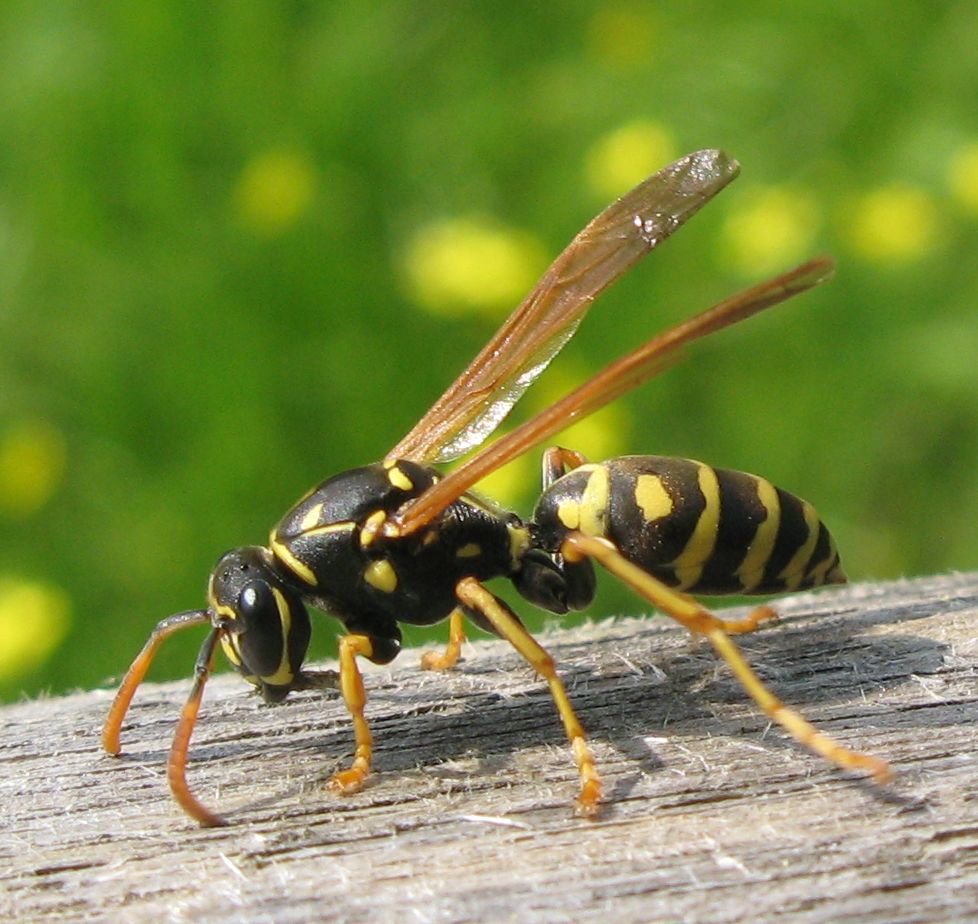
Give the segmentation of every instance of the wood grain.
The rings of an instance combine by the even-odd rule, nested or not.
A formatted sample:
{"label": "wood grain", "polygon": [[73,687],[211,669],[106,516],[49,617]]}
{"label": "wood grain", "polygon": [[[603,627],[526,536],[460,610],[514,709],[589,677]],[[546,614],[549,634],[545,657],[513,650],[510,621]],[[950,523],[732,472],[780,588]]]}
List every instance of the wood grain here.
{"label": "wood grain", "polygon": [[188,683],[148,684],[138,693],[123,736],[124,756],[114,760],[99,751],[98,732],[112,694],[106,690],[7,706],[0,731],[0,919],[15,921],[426,921],[617,922],[827,921],[847,918],[891,924],[972,920],[978,907],[978,675],[978,573],[845,588],[779,600],[785,622],[740,640],[748,658],[779,695],[844,743],[891,760],[899,777],[886,791],[835,771],[767,725],[712,653],[663,619],[622,619],[546,633],[540,640],[554,653],[595,749],[607,788],[604,814],[592,823],[572,817],[575,770],[546,689],[503,643],[483,640],[466,647],[464,664],[448,676],[421,672],[410,650],[389,668],[367,669],[368,717],[377,740],[376,772],[365,792],[344,799],[325,792],[327,776],[351,758],[351,723],[334,694],[301,694],[279,707],[264,707],[236,677],[218,676],[209,687],[188,773],[198,797],[236,823],[225,829],[200,830],[170,800],[165,779],[167,743]]}

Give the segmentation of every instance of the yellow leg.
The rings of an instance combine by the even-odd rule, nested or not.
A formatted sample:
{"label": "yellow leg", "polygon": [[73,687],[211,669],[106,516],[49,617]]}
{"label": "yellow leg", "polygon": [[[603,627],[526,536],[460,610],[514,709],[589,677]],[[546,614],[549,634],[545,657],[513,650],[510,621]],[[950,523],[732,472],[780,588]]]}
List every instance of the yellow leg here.
{"label": "yellow leg", "polygon": [[518,621],[506,605],[473,578],[464,578],[456,587],[457,596],[467,606],[479,612],[489,621],[500,636],[508,640],[547,682],[573,751],[581,781],[581,789],[578,797],[576,810],[579,815],[590,817],[597,813],[601,794],[601,784],[584,731],[574,711],[562,682],[556,672],[554,660]]}
{"label": "yellow leg", "polygon": [[660,610],[673,618],[693,633],[706,636],[717,652],[727,663],[743,686],[768,717],[782,726],[802,744],[841,768],[869,772],[880,785],[893,778],[888,763],[878,758],[848,749],[820,731],[797,712],[786,705],[774,695],[746,662],[729,634],[751,630],[769,618],[762,606],[744,620],[727,623],[708,612],[691,598],[674,591],[625,558],[608,540],[571,533],[560,547],[567,560],[577,560],[585,556],[594,559]]}
{"label": "yellow leg", "polygon": [[335,773],[328,785],[331,790],[344,794],[351,794],[361,790],[370,769],[373,746],[373,740],[364,717],[366,698],[362,677],[356,661],[358,655],[370,658],[374,652],[369,637],[361,635],[348,635],[341,638],[339,643],[340,687],[344,700],[353,720],[356,746],[354,761],[348,770]]}
{"label": "yellow leg", "polygon": [[746,617],[737,620],[723,619],[718,619],[722,624],[725,631],[729,634],[746,634],[754,631],[765,623],[776,623],[780,621],[780,617],[772,607],[765,605],[761,605],[752,610]]}
{"label": "yellow leg", "polygon": [[447,670],[453,668],[459,660],[462,646],[466,640],[464,621],[464,613],[460,608],[456,608],[450,615],[449,633],[449,641],[443,653],[427,652],[422,655],[420,667],[424,670]]}

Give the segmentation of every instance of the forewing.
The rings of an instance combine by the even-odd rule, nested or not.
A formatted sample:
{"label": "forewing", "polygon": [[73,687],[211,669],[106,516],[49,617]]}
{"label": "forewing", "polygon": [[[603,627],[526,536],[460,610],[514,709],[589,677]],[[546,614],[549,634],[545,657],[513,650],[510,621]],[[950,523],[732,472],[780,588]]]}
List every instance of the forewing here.
{"label": "forewing", "polygon": [[384,529],[398,535],[409,534],[428,522],[463,493],[488,474],[657,374],[676,361],[682,348],[692,342],[747,318],[829,279],[835,269],[831,258],[822,257],[735,295],[655,337],[610,365],[565,397],[473,456],[415,499],[406,503]]}
{"label": "forewing", "polygon": [[704,150],[687,155],[641,183],[593,219],[560,254],[534,288],[472,362],[407,435],[388,453],[388,459],[404,458],[422,462],[438,462],[453,459],[481,444],[497,427],[525,391],[570,338],[595,298],[634,264],[678,228],[738,174],[739,164],[719,150]]}

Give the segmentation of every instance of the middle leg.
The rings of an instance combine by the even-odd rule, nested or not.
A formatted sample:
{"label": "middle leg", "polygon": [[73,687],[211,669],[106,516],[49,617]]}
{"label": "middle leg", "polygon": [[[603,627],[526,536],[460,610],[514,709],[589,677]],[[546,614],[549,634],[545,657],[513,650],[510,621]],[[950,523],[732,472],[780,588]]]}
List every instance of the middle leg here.
{"label": "middle leg", "polygon": [[481,614],[500,636],[510,642],[547,682],[573,751],[581,782],[576,808],[577,814],[590,818],[597,814],[601,793],[601,783],[585,733],[567,695],[566,690],[556,671],[554,659],[532,636],[506,604],[489,591],[475,578],[463,578],[456,587],[457,596],[464,605]]}

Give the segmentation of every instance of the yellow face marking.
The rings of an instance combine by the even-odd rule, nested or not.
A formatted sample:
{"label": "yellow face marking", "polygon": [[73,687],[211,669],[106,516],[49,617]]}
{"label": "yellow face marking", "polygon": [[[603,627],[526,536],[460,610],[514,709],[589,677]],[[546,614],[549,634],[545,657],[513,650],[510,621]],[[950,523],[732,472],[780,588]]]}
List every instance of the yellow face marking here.
{"label": "yellow face marking", "polygon": [[388,478],[391,484],[395,487],[405,491],[409,491],[413,489],[414,485],[413,483],[403,470],[398,467],[395,462],[388,467]]}
{"label": "yellow face marking", "polygon": [[319,523],[324,504],[321,502],[312,506],[305,514],[300,522],[299,527],[300,532],[305,532],[317,526]]}
{"label": "yellow face marking", "polygon": [[786,589],[792,590],[800,586],[805,576],[804,568],[814,550],[818,537],[819,517],[813,506],[806,501],[802,501],[803,516],[808,532],[808,536],[803,544],[796,552],[778,576],[785,583]]}
{"label": "yellow face marking", "polygon": [[703,463],[696,463],[698,467],[698,485],[705,500],[705,506],[684,549],[669,566],[674,571],[678,584],[678,591],[692,586],[700,579],[705,564],[714,550],[718,531],[720,512],[720,491],[718,479],[713,469]]}
{"label": "yellow face marking", "polygon": [[233,620],[237,618],[237,614],[230,606],[217,604],[211,596],[209,601],[212,609],[220,616]]}
{"label": "yellow face marking", "polygon": [[242,662],[230,637],[226,634],[222,634],[220,639],[223,650],[229,661],[236,667],[240,667]]}
{"label": "yellow face marking", "polygon": [[590,471],[580,502],[580,519],[578,529],[586,535],[596,537],[605,536],[610,487],[610,474],[606,467],[599,465],[586,465],[578,467],[575,472]]}
{"label": "yellow face marking", "polygon": [[635,490],[635,500],[646,521],[650,523],[670,515],[674,508],[674,503],[659,476],[650,474],[643,474],[637,478]]}
{"label": "yellow face marking", "polygon": [[364,580],[373,587],[385,593],[391,593],[396,589],[398,581],[397,574],[389,561],[382,559],[370,563],[364,571]]}
{"label": "yellow face marking", "polygon": [[386,512],[382,510],[378,510],[368,516],[360,533],[360,542],[362,547],[365,548],[372,544],[380,533],[381,528],[386,520],[387,516]]}
{"label": "yellow face marking", "polygon": [[212,573],[208,581],[207,594],[208,606],[220,615],[235,619],[236,615],[229,607],[219,605],[216,599],[215,594],[214,587],[217,575]]}
{"label": "yellow face marking", "polygon": [[456,552],[456,558],[470,558],[479,556],[482,552],[481,546],[477,543],[472,542],[460,547]]}
{"label": "yellow face marking", "polygon": [[[282,686],[291,683],[294,678],[289,663],[287,645],[284,643],[279,666],[273,674],[261,677],[261,680],[270,685]],[[272,591],[275,598],[282,628],[282,635],[284,640],[288,639],[292,624],[290,607],[282,594],[278,589],[273,587]]]}
{"label": "yellow face marking", "polygon": [[774,548],[781,519],[781,509],[776,488],[768,480],[754,476],[758,498],[768,515],[759,525],[743,561],[734,574],[745,590],[749,590],[761,584],[765,568]]}
{"label": "yellow face marking", "polygon": [[316,577],[312,570],[297,558],[285,544],[273,538],[270,547],[276,558],[303,581],[311,586],[316,586],[318,582]]}

